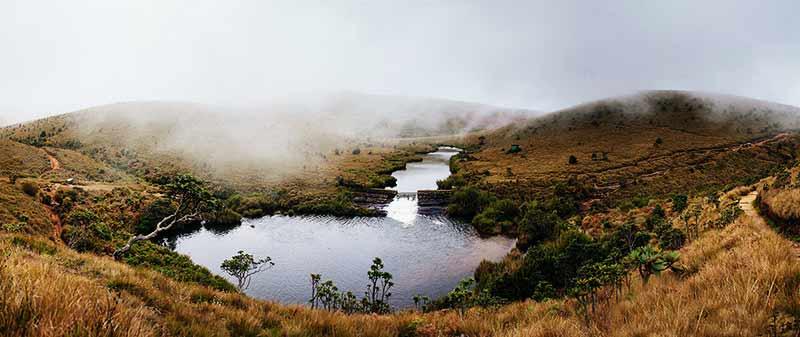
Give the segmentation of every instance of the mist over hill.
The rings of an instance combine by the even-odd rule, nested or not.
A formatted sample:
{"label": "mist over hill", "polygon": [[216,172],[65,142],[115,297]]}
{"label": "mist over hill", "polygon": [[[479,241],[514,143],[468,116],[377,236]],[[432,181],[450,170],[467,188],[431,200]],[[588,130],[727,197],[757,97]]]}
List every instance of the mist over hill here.
{"label": "mist over hill", "polygon": [[182,102],[127,102],[94,107],[71,113],[5,128],[4,134],[12,138],[33,141],[44,131],[53,145],[81,144],[84,152],[106,161],[115,161],[113,157],[130,157],[150,162],[157,158],[159,162],[174,165],[179,169],[205,170],[220,176],[245,174],[269,177],[280,177],[307,167],[324,166],[328,156],[374,144],[393,143],[398,139],[416,139],[422,137],[446,137],[459,136],[472,131],[496,128],[535,114],[531,111],[501,108],[479,104],[438,99],[341,93],[333,94],[293,96],[254,106],[229,106],[207,105]]}

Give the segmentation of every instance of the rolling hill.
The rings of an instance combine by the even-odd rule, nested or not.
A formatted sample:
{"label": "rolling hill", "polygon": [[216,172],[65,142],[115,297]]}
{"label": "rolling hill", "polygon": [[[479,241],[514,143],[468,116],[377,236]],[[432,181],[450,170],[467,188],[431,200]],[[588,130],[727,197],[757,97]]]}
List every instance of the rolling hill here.
{"label": "rolling hill", "polygon": [[576,180],[590,190],[596,199],[617,200],[643,196],[662,196],[678,192],[701,192],[753,181],[795,161],[800,140],[796,132],[800,126],[800,108],[737,97],[674,91],[659,91],[588,103],[527,120],[495,130],[468,137],[464,144],[474,150],[458,162],[459,173],[469,181],[480,184],[502,195],[524,199],[546,192],[554,182]]}

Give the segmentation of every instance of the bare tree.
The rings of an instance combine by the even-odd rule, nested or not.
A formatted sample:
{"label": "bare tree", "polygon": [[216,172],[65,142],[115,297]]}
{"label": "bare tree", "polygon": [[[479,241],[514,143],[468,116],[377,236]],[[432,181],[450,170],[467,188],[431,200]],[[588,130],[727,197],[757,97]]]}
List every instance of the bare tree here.
{"label": "bare tree", "polygon": [[214,201],[210,194],[203,186],[203,182],[188,174],[176,175],[169,183],[164,185],[165,191],[169,198],[175,205],[175,211],[158,222],[153,231],[148,234],[138,234],[131,237],[124,246],[118,249],[114,253],[114,258],[121,259],[122,255],[130,250],[133,244],[139,241],[152,239],[156,237],[161,233],[181,224],[198,221],[202,221],[202,214],[213,207]]}

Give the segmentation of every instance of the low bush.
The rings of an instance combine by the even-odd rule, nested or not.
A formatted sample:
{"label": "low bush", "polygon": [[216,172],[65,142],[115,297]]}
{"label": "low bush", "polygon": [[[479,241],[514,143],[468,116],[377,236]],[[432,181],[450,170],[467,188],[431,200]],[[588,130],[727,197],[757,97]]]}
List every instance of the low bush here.
{"label": "low bush", "polygon": [[276,199],[264,194],[253,194],[245,197],[242,197],[237,195],[230,198],[227,202],[229,208],[247,218],[257,218],[272,214],[281,207],[280,206]]}
{"label": "low bush", "polygon": [[447,209],[448,215],[459,218],[465,219],[471,221],[473,217],[482,212],[486,206],[497,200],[493,195],[488,192],[484,191],[472,186],[457,189],[453,194]]}
{"label": "low bush", "polygon": [[478,214],[472,219],[471,223],[481,235],[492,235],[511,232],[515,221],[519,214],[519,208],[517,204],[507,199],[502,199],[494,201],[487,206]]}
{"label": "low bush", "polygon": [[147,234],[154,231],[158,223],[168,216],[174,213],[176,209],[168,198],[162,198],[156,200],[147,206],[141,214],[138,221],[134,227],[135,234]]}
{"label": "low bush", "polygon": [[235,291],[236,287],[223,278],[213,274],[207,269],[193,263],[190,258],[148,241],[142,241],[132,246],[130,251],[123,257],[123,261],[131,265],[138,266],[143,266],[157,271],[175,280],[208,286],[218,290],[229,291]]}
{"label": "low bush", "polygon": [[437,185],[438,189],[444,190],[448,190],[465,186],[466,185],[466,181],[462,175],[454,174],[445,179],[437,181]]}
{"label": "low bush", "polygon": [[77,209],[70,212],[66,220],[64,228],[62,229],[61,238],[71,248],[81,252],[91,251],[98,253],[104,253],[111,250],[111,241],[113,238],[112,230],[105,223],[101,222],[98,216],[89,210],[83,209]]}
{"label": "low bush", "polygon": [[38,185],[34,182],[30,181],[25,181],[21,183],[21,190],[26,194],[30,196],[36,196],[39,190],[39,189]]}

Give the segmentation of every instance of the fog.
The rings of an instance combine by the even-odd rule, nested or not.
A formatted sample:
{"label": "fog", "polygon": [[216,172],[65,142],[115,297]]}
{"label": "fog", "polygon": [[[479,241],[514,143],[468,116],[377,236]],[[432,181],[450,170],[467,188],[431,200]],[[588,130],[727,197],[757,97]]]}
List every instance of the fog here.
{"label": "fog", "polygon": [[440,140],[448,140],[440,136],[457,137],[471,131],[494,128],[507,125],[516,119],[539,115],[539,112],[448,100],[338,92],[329,94],[309,94],[288,96],[255,106],[207,104],[168,101],[129,102],[105,105],[85,109],[69,116],[77,127],[75,136],[87,145],[99,144],[103,146],[116,143],[118,149],[132,150],[140,154],[166,154],[178,161],[200,168],[223,179],[245,175],[267,180],[296,174],[301,170],[315,170],[333,162],[336,151],[349,152],[355,149],[381,145],[385,147],[397,145],[400,139],[408,143],[435,136]]}
{"label": "fog", "polygon": [[595,99],[649,89],[681,89],[733,94],[800,106],[800,38],[795,21],[800,5],[797,1],[608,1],[598,2],[576,1],[346,1],[324,2],[302,1],[71,1],[3,0],[0,7],[0,125],[116,102],[164,100],[226,106],[262,107],[289,96],[349,91],[391,95],[436,97],[508,107],[552,111]]}

